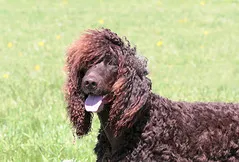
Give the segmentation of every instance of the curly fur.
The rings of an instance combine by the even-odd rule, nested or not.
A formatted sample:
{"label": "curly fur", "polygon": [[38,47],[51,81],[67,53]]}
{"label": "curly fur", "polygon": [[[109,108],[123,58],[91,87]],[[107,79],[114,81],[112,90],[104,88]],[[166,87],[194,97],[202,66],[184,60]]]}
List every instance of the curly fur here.
{"label": "curly fur", "polygon": [[105,105],[103,113],[98,113],[101,122],[101,127],[99,131],[98,140],[95,150],[97,157],[97,161],[183,161],[187,162],[196,161],[200,162],[211,161],[239,161],[239,103],[206,103],[198,102],[194,103],[180,102],[175,102],[152,93],[151,90],[151,81],[147,77],[147,60],[136,55],[136,48],[131,48],[130,43],[126,40],[124,41],[114,33],[107,29],[89,30],[84,34],[68,49],[66,65],[68,76],[65,87],[66,92],[67,108],[70,119],[79,137],[86,134],[90,131],[92,114],[86,111],[84,107],[84,102],[86,97],[81,88],[81,82],[84,75],[89,68],[100,62],[107,56],[115,56],[118,60],[118,71],[115,82],[112,86],[110,94],[109,104]]}

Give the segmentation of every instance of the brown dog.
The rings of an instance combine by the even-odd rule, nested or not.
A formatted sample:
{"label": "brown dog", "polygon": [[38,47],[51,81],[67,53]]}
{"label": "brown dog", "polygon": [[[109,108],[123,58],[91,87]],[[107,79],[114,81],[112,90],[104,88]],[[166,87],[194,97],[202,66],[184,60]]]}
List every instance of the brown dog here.
{"label": "brown dog", "polygon": [[151,81],[147,77],[147,61],[143,58],[137,57],[135,48],[131,48],[127,39],[125,42],[119,37],[108,29],[90,30],[86,33],[68,49],[66,66],[67,64],[68,78],[66,84],[66,98],[68,105],[68,113],[71,121],[76,130],[76,134],[80,137],[88,133],[91,126],[92,113],[97,113],[101,123],[101,127],[99,131],[98,142],[95,149],[97,156],[97,161],[171,161],[169,162],[178,161],[202,162],[211,161],[239,161],[239,104],[227,103],[199,103],[175,102],[154,94],[151,91]]}

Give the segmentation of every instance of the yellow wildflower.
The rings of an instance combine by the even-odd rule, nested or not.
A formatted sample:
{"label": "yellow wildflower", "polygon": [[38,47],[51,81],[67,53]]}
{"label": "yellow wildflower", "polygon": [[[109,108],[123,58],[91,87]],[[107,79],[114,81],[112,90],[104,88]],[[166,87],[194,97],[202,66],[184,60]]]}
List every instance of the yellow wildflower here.
{"label": "yellow wildflower", "polygon": [[21,51],[18,55],[21,57],[22,55]]}
{"label": "yellow wildflower", "polygon": [[103,23],[104,25],[104,21],[105,20],[102,19],[98,20],[98,23],[102,25]]}
{"label": "yellow wildflower", "polygon": [[158,45],[159,47],[162,46],[163,42],[164,41],[158,41],[157,43],[157,47]]}
{"label": "yellow wildflower", "polygon": [[204,0],[203,2],[202,0],[200,3],[201,6],[204,6],[205,4]]}
{"label": "yellow wildflower", "polygon": [[13,43],[11,42],[8,43],[8,48],[11,48],[13,45]]}
{"label": "yellow wildflower", "polygon": [[40,66],[39,65],[35,65],[35,70],[38,71],[40,70]]}
{"label": "yellow wildflower", "polygon": [[56,39],[60,40],[58,39],[61,39],[61,35],[58,35],[57,34]]}
{"label": "yellow wildflower", "polygon": [[61,2],[65,5],[69,4],[68,3],[68,0],[64,0]]}
{"label": "yellow wildflower", "polygon": [[181,23],[186,23],[188,21],[187,18],[182,19],[178,21]]}
{"label": "yellow wildflower", "polygon": [[37,44],[40,46],[44,46],[44,42],[42,41]]}
{"label": "yellow wildflower", "polygon": [[4,74],[3,77],[4,78],[6,79],[9,78],[9,74]]}
{"label": "yellow wildflower", "polygon": [[204,35],[207,36],[208,35],[208,31],[204,31]]}

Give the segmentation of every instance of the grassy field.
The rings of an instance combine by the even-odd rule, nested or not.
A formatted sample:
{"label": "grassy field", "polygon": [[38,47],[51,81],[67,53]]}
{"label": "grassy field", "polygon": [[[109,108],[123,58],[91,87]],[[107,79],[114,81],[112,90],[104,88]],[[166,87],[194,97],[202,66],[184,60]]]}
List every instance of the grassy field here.
{"label": "grassy field", "polygon": [[95,161],[93,150],[99,125],[98,118],[94,118],[92,133],[80,140],[73,138],[71,126],[67,118],[62,88],[65,78],[63,70],[66,49],[69,44],[78,37],[81,32],[89,28],[108,27],[120,35],[127,37],[138,49],[139,53],[147,57],[149,61],[150,78],[152,79],[154,92],[174,100],[199,101],[215,101],[238,102],[239,98],[239,0],[211,0],[205,1],[183,0],[130,0],[113,1],[105,0],[75,0],[55,1],[0,0],[0,79],[0,161],[57,161],[72,159],[83,162]]}

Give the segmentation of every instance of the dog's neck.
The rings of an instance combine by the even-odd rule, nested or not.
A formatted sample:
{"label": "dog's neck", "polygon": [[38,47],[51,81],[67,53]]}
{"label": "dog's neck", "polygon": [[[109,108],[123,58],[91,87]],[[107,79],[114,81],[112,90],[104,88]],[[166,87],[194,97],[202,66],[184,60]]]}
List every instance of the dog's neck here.
{"label": "dog's neck", "polygon": [[103,111],[99,112],[98,114],[99,120],[100,118],[101,127],[103,130],[111,146],[112,150],[111,149],[112,154],[116,151],[114,150],[118,150],[121,145],[120,146],[122,137],[123,136],[115,137],[113,132],[110,128],[109,121],[108,123],[109,113],[109,107],[106,106]]}

